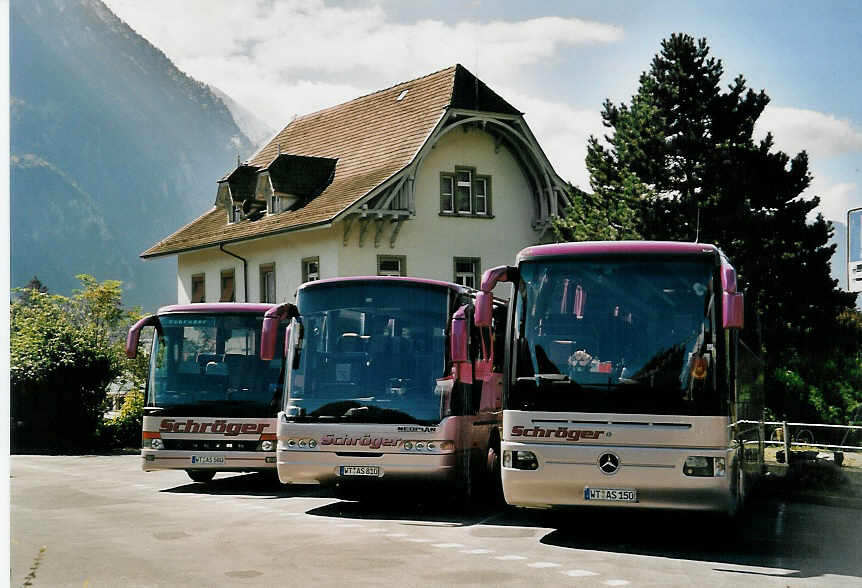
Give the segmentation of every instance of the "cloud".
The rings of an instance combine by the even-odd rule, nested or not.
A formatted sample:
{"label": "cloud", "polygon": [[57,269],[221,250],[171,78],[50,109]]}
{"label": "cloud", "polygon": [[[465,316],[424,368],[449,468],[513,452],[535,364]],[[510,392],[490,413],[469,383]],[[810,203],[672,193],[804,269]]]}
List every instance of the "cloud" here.
{"label": "cloud", "polygon": [[495,89],[511,103],[525,113],[524,117],[559,176],[581,188],[590,191],[588,174],[585,165],[587,139],[590,135],[601,136],[606,130],[603,126],[599,110],[577,109],[563,103],[544,100],[511,89],[495,87]]}
{"label": "cloud", "polygon": [[842,120],[828,114],[810,110],[785,107],[768,106],[757,122],[755,133],[758,137],[765,137],[767,130],[773,133],[776,146],[792,156],[805,149],[812,158],[823,158],[862,150],[862,130],[856,129],[850,121]]}
{"label": "cloud", "polygon": [[828,180],[818,180],[816,176],[806,195],[817,195],[821,198],[820,206],[813,213],[821,212],[825,218],[845,223],[848,210],[855,208],[862,207],[862,194],[857,184],[852,182],[844,182],[832,183]]}
{"label": "cloud", "polygon": [[624,35],[619,27],[594,21],[550,16],[514,22],[461,22],[450,24],[433,18],[410,23],[391,22],[381,4],[352,5],[348,7],[328,6],[322,0],[218,2],[189,0],[177,4],[174,0],[105,0],[110,8],[140,34],[165,52],[182,70],[197,79],[216,86],[274,127],[280,127],[294,114],[303,114],[458,63],[477,69],[484,79],[515,79],[525,68],[552,59],[568,46],[618,42]]}
{"label": "cloud", "polygon": [[769,106],[766,109],[756,125],[755,136],[762,139],[768,131],[773,133],[776,148],[793,156],[803,150],[807,151],[813,180],[802,196],[809,198],[818,195],[821,199],[820,206],[812,212],[812,217],[821,212],[827,219],[844,221],[848,209],[862,206],[862,195],[856,182],[834,179],[827,171],[834,167],[834,162],[855,154],[862,156],[862,131],[854,126],[852,122],[827,114],[811,110],[787,107]]}

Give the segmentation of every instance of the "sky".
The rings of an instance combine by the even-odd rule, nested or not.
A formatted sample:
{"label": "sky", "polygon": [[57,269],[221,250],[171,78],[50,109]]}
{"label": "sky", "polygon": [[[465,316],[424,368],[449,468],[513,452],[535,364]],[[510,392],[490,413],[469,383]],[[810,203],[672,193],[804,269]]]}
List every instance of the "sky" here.
{"label": "sky", "polygon": [[460,63],[521,111],[560,176],[589,191],[585,160],[587,137],[605,135],[600,114],[603,102],[628,103],[663,38],[677,31],[707,39],[713,56],[723,61],[727,85],[740,73],[755,91],[764,90],[772,99],[756,127],[757,138],[773,133],[776,147],[792,155],[807,150],[814,181],[805,196],[821,196],[820,212],[830,219],[845,222],[848,210],[862,205],[862,2],[745,1],[699,2],[649,1],[564,1],[346,0],[341,2],[317,0],[103,0],[122,20],[160,49],[184,72],[226,93],[277,131],[297,115],[302,115]]}

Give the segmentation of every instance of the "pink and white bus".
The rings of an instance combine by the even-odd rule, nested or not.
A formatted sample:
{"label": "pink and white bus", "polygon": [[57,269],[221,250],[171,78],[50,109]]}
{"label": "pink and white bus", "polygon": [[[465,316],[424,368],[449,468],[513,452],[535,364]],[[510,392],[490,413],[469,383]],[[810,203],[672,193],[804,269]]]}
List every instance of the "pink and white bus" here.
{"label": "pink and white bus", "polygon": [[319,484],[335,486],[346,495],[368,496],[389,482],[443,482],[476,494],[478,486],[499,488],[502,347],[493,339],[493,329],[505,324],[505,305],[498,300],[491,301],[487,327],[472,327],[474,291],[453,283],[400,277],[350,277],[304,283],[298,290],[297,307],[283,306],[266,314],[263,357],[271,357],[281,352],[270,344],[279,321],[292,315],[286,338],[287,352],[284,404],[278,418],[277,470],[281,482],[292,484]]}
{"label": "pink and white bus", "polygon": [[166,306],[132,326],[127,337],[126,354],[131,358],[136,356],[141,329],[148,326],[155,327],[143,419],[142,470],[183,469],[195,482],[209,482],[218,471],[275,471],[276,415],[280,405],[283,356],[265,361],[258,356],[265,313],[275,307],[271,304],[231,303],[199,304]]}
{"label": "pink and white bus", "polygon": [[506,340],[502,458],[502,483],[507,503],[528,507],[572,506],[695,509],[735,512],[743,501],[750,482],[762,470],[762,395],[740,374],[738,357],[742,349],[738,334],[743,325],[743,294],[737,291],[736,271],[716,246],[692,243],[623,241],[569,243],[529,247],[519,252],[515,265],[486,270],[477,299],[476,325],[487,325],[489,292],[501,281],[514,284]]}

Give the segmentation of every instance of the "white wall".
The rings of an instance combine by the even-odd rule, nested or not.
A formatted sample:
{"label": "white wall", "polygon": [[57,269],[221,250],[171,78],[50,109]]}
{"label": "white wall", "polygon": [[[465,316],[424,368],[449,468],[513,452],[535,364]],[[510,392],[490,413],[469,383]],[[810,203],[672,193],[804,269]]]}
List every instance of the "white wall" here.
{"label": "white wall", "polygon": [[[224,245],[226,249],[246,259],[248,270],[248,302],[260,302],[260,265],[275,263],[277,301],[293,301],[302,277],[301,259],[309,257],[319,257],[321,278],[335,277],[337,273],[337,244],[328,236],[333,232],[329,228],[283,234],[247,242]],[[223,269],[234,268],[236,283],[235,297],[238,302],[244,301],[243,265],[241,261],[213,248],[178,255],[178,303],[189,303],[191,298],[191,276],[204,272],[206,276],[206,302],[218,301],[220,296],[220,276]]]}
{"label": "white wall", "polygon": [[[378,248],[373,248],[375,225],[369,225],[363,248],[358,246],[358,222],[352,227],[348,246],[341,248],[339,256],[339,272],[343,275],[376,274],[377,255],[405,255],[408,275],[450,281],[454,279],[453,257],[477,257],[481,259],[481,272],[493,266],[513,263],[516,253],[524,247],[535,244],[540,234],[530,227],[534,211],[528,183],[512,155],[504,146],[495,152],[493,137],[480,130],[472,128],[466,133],[459,127],[443,136],[425,158],[418,170],[414,187],[416,215],[403,223],[394,248],[388,243],[392,228],[388,222]],[[475,167],[477,175],[491,175],[492,218],[459,218],[440,215],[440,172],[454,172],[456,166]],[[497,293],[508,295],[507,284]]]}

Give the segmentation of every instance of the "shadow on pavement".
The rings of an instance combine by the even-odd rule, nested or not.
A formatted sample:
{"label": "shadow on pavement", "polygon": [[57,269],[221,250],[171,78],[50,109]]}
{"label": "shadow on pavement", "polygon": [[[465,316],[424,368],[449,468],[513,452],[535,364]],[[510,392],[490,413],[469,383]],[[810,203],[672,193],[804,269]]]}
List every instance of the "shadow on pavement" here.
{"label": "shadow on pavement", "polygon": [[[750,575],[786,578],[812,578],[829,574],[853,576],[862,576],[862,565],[854,554],[859,537],[849,537],[830,523],[828,515],[824,517],[811,510],[791,513],[787,503],[764,500],[753,501],[736,519],[701,513],[651,511],[647,512],[606,509],[599,511],[574,511],[556,519],[555,529],[540,540],[544,544],[567,548],[671,558],[716,563],[714,570],[739,575],[740,582]],[[773,571],[740,570],[723,567],[719,564],[779,568]]]}
{"label": "shadow on pavement", "polygon": [[503,508],[495,505],[479,505],[438,498],[424,498],[418,490],[414,493],[408,491],[396,496],[390,494],[379,497],[364,497],[360,500],[342,499],[336,502],[307,511],[309,515],[350,519],[381,520],[401,520],[412,523],[439,524],[449,526],[469,526],[483,522],[500,514]]}
{"label": "shadow on pavement", "polygon": [[331,496],[331,494],[315,486],[290,486],[281,484],[275,474],[257,473],[238,475],[229,475],[222,477],[217,477],[211,481],[206,483],[189,482],[181,485],[160,490],[165,493],[178,493],[206,495],[242,495],[250,497],[278,499],[300,496]]}

